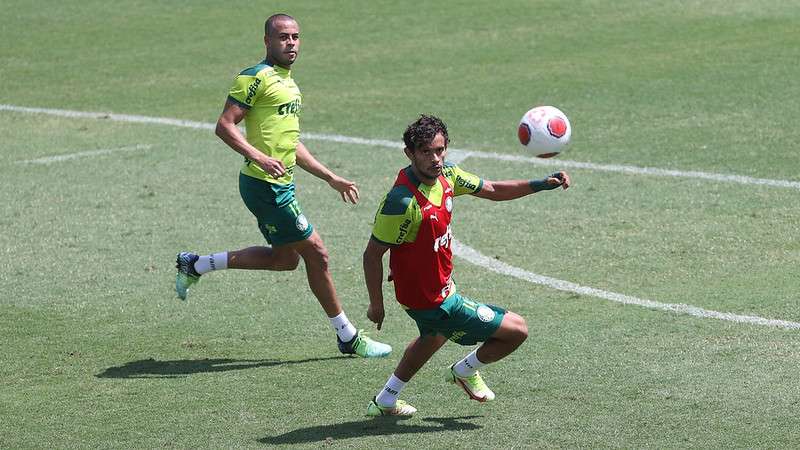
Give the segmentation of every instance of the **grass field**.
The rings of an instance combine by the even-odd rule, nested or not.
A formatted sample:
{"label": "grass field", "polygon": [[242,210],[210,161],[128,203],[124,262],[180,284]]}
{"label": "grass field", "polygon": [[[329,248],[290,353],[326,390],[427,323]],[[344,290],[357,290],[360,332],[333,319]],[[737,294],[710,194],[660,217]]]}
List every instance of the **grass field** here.
{"label": "grass field", "polygon": [[[340,2],[70,2],[6,0],[0,8],[0,146],[0,343],[0,448],[263,448],[267,447],[398,448],[795,448],[800,441],[799,384],[800,174],[798,118],[800,114],[800,5],[797,1],[727,0],[654,2],[590,0],[557,3],[540,1]],[[490,258],[489,268],[456,257],[456,276],[466,296],[506,306],[527,318],[531,337],[514,355],[482,371],[498,401],[479,405],[442,381],[445,368],[469,350],[449,343],[408,385],[402,396],[421,411],[409,420],[374,420],[364,416],[368,401],[383,384],[416,329],[385,286],[388,316],[382,331],[371,330],[360,262],[375,210],[406,158],[377,140],[399,141],[404,127],[422,112],[438,114],[448,122],[453,148],[484,153],[462,159],[461,166],[488,179],[541,178],[555,167],[481,156],[529,157],[516,140],[516,124],[523,112],[538,104],[554,104],[570,115],[574,141],[562,159],[575,187],[502,204],[459,197],[454,234],[462,244]],[[390,358],[370,361],[339,356],[332,330],[306,284],[304,270],[277,273],[229,271],[205,276],[185,304],[174,297],[174,256],[181,249],[205,253],[261,244],[262,238],[236,190],[240,158],[206,129],[125,119],[81,117],[64,111],[111,113],[214,123],[236,72],[263,59],[263,18],[280,9],[299,18],[304,43],[293,73],[304,94],[302,124],[310,150],[331,169],[358,182],[363,200],[356,206],[344,205],[328,186],[304,172],[298,175],[298,198],[326,242],[337,287],[351,320],[397,350]],[[509,267],[636,300],[628,305],[585,291],[563,290],[489,270]],[[376,140],[369,144],[331,141],[325,135]],[[684,304],[702,311],[694,315],[669,306]],[[644,168],[670,170],[667,176],[649,174]]]}

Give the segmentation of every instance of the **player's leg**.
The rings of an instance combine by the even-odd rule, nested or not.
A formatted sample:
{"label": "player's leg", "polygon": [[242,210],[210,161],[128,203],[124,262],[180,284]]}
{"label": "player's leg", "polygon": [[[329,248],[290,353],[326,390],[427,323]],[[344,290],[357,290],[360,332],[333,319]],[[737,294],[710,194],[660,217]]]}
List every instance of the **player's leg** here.
{"label": "player's leg", "polygon": [[425,335],[417,338],[408,345],[401,360],[383,388],[373,399],[368,406],[367,415],[373,416],[390,415],[409,416],[416,412],[416,408],[397,398],[406,384],[447,340],[443,335]]}
{"label": "player's leg", "polygon": [[479,371],[485,365],[498,361],[511,353],[522,344],[527,337],[527,325],[522,317],[512,312],[506,312],[498,329],[479,347],[471,352],[451,367],[448,376],[448,380],[460,386],[468,395],[472,399],[480,402],[491,401],[496,397],[484,381]]}
{"label": "player's leg", "polygon": [[176,267],[178,271],[176,279],[176,292],[181,299],[185,300],[190,287],[198,281],[201,276],[209,272],[230,269],[288,271],[293,270],[297,267],[300,257],[293,249],[282,247],[254,246],[239,250],[202,255],[198,255],[188,252],[179,253],[176,260]]}
{"label": "player's leg", "polygon": [[300,256],[295,250],[290,247],[282,246],[271,247],[267,246],[253,246],[244,249],[228,252],[227,257],[227,268],[232,269],[257,270],[286,271],[290,271],[296,269],[300,260]]}
{"label": "player's leg", "polygon": [[472,351],[461,360],[451,366],[447,375],[447,379],[463,389],[471,399],[482,402],[494,400],[495,395],[486,384],[478,370],[485,365],[499,360],[511,353],[527,338],[527,325],[522,317],[497,306],[481,304],[463,297],[460,304],[453,300],[450,317],[450,338],[461,345],[472,345],[478,342],[485,342],[477,349]]}
{"label": "player's leg", "polygon": [[295,270],[299,263],[300,256],[290,247],[251,246],[243,249],[202,255],[197,255],[191,267],[197,275],[201,276],[209,272],[230,269],[255,270],[288,271]]}
{"label": "player's leg", "polygon": [[328,253],[320,236],[314,231],[305,239],[287,245],[298,253],[305,263],[308,282],[313,293],[324,310],[337,334],[337,341],[341,352],[347,354],[353,354],[363,357],[380,357],[388,355],[391,351],[391,347],[373,340],[364,335],[360,335],[344,313],[336,292],[335,287],[329,269],[329,260]]}
{"label": "player's leg", "polygon": [[231,269],[270,270],[282,271],[295,269],[299,262],[299,255],[289,247],[280,247],[285,243],[304,239],[311,232],[294,199],[293,188],[278,186],[240,174],[239,181],[239,189],[242,200],[257,220],[259,229],[266,240],[271,246],[255,246],[239,250],[202,255],[186,252],[179,253],[176,262],[177,273],[176,280],[176,291],[179,298],[185,300],[189,289],[193,284],[197,283],[202,275],[212,271]]}
{"label": "player's leg", "polygon": [[417,338],[408,345],[394,373],[397,377],[407,383],[447,341],[447,337],[440,335],[424,335]]}
{"label": "player's leg", "polygon": [[451,367],[448,376],[448,380],[461,387],[471,399],[481,402],[494,400],[495,395],[486,384],[480,374],[479,369],[488,364],[498,361],[511,353],[525,341],[528,332],[526,323],[522,317],[512,312],[507,311],[503,316],[500,325],[492,335],[479,347],[471,352]]}
{"label": "player's leg", "polygon": [[309,286],[328,317],[334,317],[342,312],[342,308],[335,290],[334,284],[329,269],[329,256],[326,248],[319,234],[314,231],[308,238],[298,242],[294,242],[288,245],[303,259],[305,264]]}
{"label": "player's leg", "polygon": [[[294,267],[301,257],[305,263],[309,286],[325,312],[336,332],[340,351],[364,357],[376,357],[389,355],[391,347],[359,335],[358,330],[352,325],[343,311],[335,290],[328,267],[328,253],[321,239],[303,213],[298,201],[294,197],[294,188],[289,186],[277,186],[240,175],[240,192],[243,200],[248,208],[258,220],[259,227],[267,240],[273,247],[273,255],[284,255],[281,263]],[[239,264],[259,264],[259,258],[263,261],[267,252],[263,250],[254,250],[244,256],[255,256],[255,262],[244,260]]]}
{"label": "player's leg", "polygon": [[474,352],[478,362],[484,364],[492,363],[500,360],[514,351],[527,339],[528,333],[528,329],[524,318],[513,312],[507,311],[503,318],[502,323],[495,333],[478,348]]}

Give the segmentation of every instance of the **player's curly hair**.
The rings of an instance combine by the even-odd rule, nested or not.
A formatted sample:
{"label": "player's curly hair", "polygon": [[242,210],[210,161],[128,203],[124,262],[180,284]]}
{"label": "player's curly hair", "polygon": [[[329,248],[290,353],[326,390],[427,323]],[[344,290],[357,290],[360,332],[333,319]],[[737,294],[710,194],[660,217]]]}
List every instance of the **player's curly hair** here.
{"label": "player's curly hair", "polygon": [[437,134],[441,133],[445,140],[445,146],[450,142],[448,134],[447,127],[443,121],[436,116],[421,114],[417,120],[408,126],[403,135],[403,140],[407,149],[413,151],[419,148],[423,145],[430,144]]}

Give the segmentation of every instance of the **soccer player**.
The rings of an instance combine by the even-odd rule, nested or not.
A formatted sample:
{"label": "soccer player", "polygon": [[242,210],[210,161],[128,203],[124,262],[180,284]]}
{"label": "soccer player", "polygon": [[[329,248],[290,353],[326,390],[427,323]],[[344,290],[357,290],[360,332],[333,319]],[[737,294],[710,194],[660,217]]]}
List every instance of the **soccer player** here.
{"label": "soccer player", "polygon": [[[293,17],[278,13],[266,19],[264,40],[267,56],[262,62],[241,72],[234,82],[216,126],[216,135],[245,159],[239,175],[239,190],[244,203],[256,218],[258,227],[270,246],[258,246],[200,256],[189,252],[180,252],[177,257],[176,293],[184,301],[190,287],[208,272],[226,269],[241,269],[286,271],[296,269],[301,257],[305,263],[309,285],[337,333],[338,348],[342,353],[368,357],[387,356],[392,348],[360,334],[342,310],[328,267],[328,254],[321,238],[302,212],[294,192],[293,173],[296,165],[326,182],[341,195],[342,201],[356,203],[360,195],[355,183],[337,175],[315,159],[299,138],[299,113],[302,102],[301,94],[292,77],[291,66],[296,61],[300,48],[300,28]],[[246,137],[236,126],[243,119],[245,123]]]}
{"label": "soccer player", "polygon": [[570,187],[570,178],[565,172],[559,172],[540,180],[488,181],[445,162],[449,140],[446,126],[438,117],[423,115],[406,129],[403,138],[410,165],[400,171],[394,185],[382,202],[376,215],[371,238],[363,255],[363,265],[370,302],[367,315],[380,329],[384,318],[382,282],[383,274],[383,255],[389,250],[390,279],[394,282],[396,299],[418,326],[421,335],[410,343],[395,370],[385,385],[369,404],[367,414],[373,416],[388,415],[411,416],[417,409],[397,397],[405,385],[448,339],[464,346],[484,343],[447,369],[447,380],[462,388],[471,399],[483,402],[494,400],[495,395],[484,382],[478,370],[485,365],[499,360],[511,353],[527,338],[527,324],[521,316],[497,306],[485,304],[466,298],[459,293],[452,278],[451,223],[454,197],[465,194],[496,201],[516,199],[539,191]]}

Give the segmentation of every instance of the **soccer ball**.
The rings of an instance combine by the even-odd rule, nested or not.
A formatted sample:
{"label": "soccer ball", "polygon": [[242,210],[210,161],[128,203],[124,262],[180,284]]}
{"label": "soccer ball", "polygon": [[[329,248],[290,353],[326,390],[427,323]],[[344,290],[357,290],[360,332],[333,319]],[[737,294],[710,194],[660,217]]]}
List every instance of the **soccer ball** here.
{"label": "soccer ball", "polygon": [[534,152],[535,156],[542,158],[548,158],[558,155],[569,142],[571,135],[571,125],[566,115],[556,107],[550,106],[539,106],[530,110],[521,118],[518,128],[518,137],[521,144]]}

